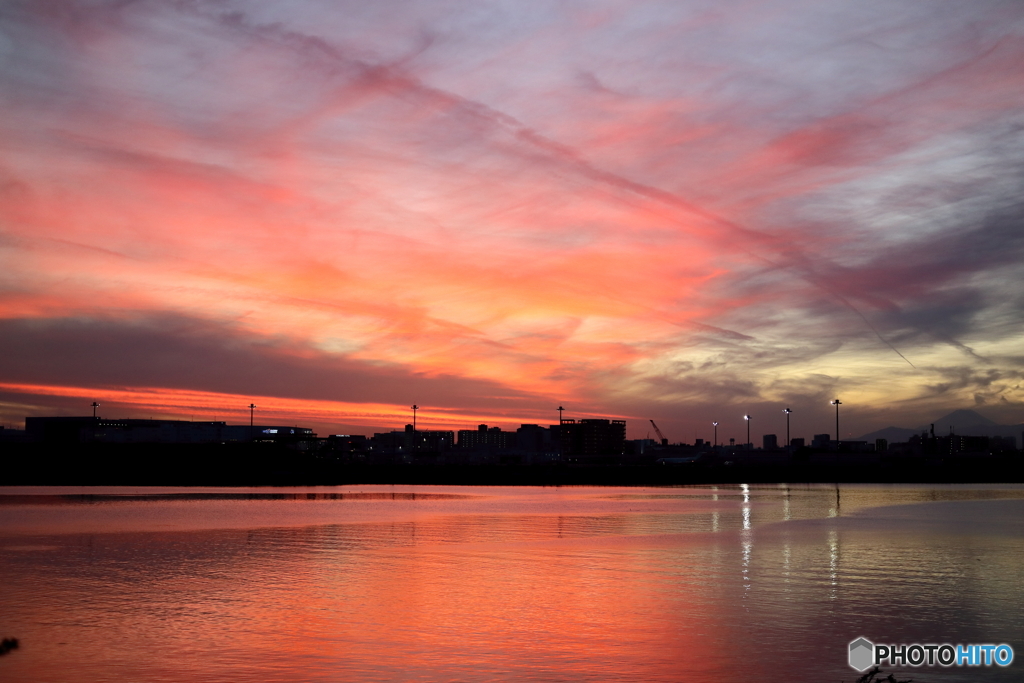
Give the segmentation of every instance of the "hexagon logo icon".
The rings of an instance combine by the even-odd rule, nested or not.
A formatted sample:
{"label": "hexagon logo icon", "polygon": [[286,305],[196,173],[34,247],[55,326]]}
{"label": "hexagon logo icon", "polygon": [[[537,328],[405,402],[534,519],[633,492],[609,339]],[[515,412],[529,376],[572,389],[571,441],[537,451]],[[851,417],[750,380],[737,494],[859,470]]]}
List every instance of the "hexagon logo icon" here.
{"label": "hexagon logo icon", "polygon": [[863,671],[872,666],[874,657],[874,645],[864,637],[860,637],[849,644],[849,665],[857,671]]}

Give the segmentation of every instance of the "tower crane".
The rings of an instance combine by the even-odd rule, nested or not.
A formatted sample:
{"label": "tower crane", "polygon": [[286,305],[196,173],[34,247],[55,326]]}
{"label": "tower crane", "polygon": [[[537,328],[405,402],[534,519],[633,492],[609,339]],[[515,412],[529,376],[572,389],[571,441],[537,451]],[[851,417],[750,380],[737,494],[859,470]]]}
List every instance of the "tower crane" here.
{"label": "tower crane", "polygon": [[668,439],[663,435],[661,431],[656,424],[653,419],[649,419],[655,431],[661,442],[662,447],[668,445]]}

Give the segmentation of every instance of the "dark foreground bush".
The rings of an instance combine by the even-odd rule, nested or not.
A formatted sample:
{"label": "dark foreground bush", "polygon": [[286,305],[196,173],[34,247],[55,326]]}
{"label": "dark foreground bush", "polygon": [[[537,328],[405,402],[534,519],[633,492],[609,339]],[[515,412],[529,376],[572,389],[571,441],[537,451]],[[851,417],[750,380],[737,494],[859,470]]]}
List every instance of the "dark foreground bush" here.
{"label": "dark foreground bush", "polygon": [[891,673],[885,676],[878,666],[867,672],[857,679],[856,683],[912,683],[912,679],[899,680]]}

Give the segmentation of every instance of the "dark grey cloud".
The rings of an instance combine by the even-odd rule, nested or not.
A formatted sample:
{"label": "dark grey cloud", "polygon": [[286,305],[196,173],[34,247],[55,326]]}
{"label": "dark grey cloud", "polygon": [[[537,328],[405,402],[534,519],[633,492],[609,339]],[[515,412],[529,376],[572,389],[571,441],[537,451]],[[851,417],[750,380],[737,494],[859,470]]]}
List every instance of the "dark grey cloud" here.
{"label": "dark grey cloud", "polygon": [[272,339],[258,339],[224,325],[181,317],[144,315],[130,322],[98,319],[0,319],[0,376],[7,383],[87,387],[164,387],[248,395],[370,403],[427,403],[438,408],[470,405],[505,408],[531,405],[536,399],[502,384],[450,375],[427,376],[399,366],[361,362]]}

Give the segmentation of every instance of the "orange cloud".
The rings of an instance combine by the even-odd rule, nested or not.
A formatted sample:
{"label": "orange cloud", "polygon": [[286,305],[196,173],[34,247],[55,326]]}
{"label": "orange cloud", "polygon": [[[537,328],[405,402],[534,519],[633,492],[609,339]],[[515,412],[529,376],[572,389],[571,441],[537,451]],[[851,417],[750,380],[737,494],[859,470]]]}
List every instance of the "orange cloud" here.
{"label": "orange cloud", "polygon": [[[432,401],[402,387],[428,378],[475,388],[481,401],[514,400],[526,419],[543,404],[570,402],[598,413],[661,415],[686,405],[777,400],[777,389],[823,374],[851,391],[869,381],[879,358],[941,358],[941,364],[997,362],[1010,375],[1019,363],[1001,350],[1017,331],[997,321],[1021,318],[998,307],[1019,266],[1019,157],[1009,132],[1019,111],[1021,43],[994,6],[972,11],[968,37],[912,7],[881,13],[875,39],[850,34],[852,8],[786,12],[786,2],[737,13],[681,5],[656,16],[622,3],[596,14],[567,8],[527,12],[520,24],[483,15],[473,28],[441,8],[419,8],[393,20],[301,11],[269,20],[260,2],[227,17],[201,3],[187,6],[97,6],[73,23],[44,10],[26,9],[14,18],[13,54],[48,56],[1,62],[0,82],[10,94],[0,106],[0,321],[49,329],[67,354],[66,323],[132,329],[170,318],[222,336],[218,350],[202,358],[162,345],[163,389],[242,395],[240,372],[214,387],[195,368],[235,346],[271,349],[277,362],[398,370],[386,380],[359,375],[367,406]],[[264,385],[253,390],[283,400],[326,400],[325,382]],[[11,365],[2,381],[59,386],[37,357],[32,378]],[[924,377],[907,377],[902,396],[931,391]],[[477,406],[460,388],[466,421]],[[166,339],[187,337],[176,322]]]}

